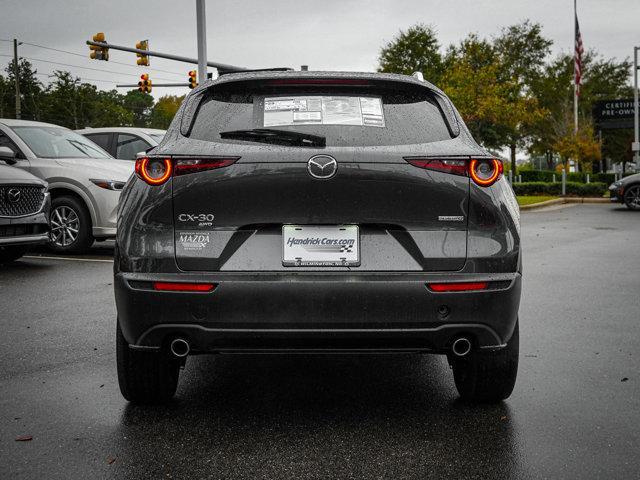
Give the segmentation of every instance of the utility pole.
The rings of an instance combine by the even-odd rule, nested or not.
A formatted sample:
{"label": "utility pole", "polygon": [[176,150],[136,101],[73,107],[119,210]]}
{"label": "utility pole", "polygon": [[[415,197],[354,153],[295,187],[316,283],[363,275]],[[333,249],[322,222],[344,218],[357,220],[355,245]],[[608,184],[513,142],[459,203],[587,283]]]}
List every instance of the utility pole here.
{"label": "utility pole", "polygon": [[[576,50],[578,47],[576,43],[577,41],[578,30],[577,17],[577,0],[574,0],[574,132],[577,136],[579,126],[578,125],[578,85],[576,81],[576,67],[575,62],[577,61],[576,56]],[[582,67],[580,64],[580,70]],[[577,166],[577,160],[576,163]]]}
{"label": "utility pole", "polygon": [[206,23],[205,0],[196,0],[197,32],[197,45],[198,67],[198,84],[203,85],[207,79],[207,54],[206,31]]}
{"label": "utility pole", "polygon": [[15,113],[16,119],[21,119],[20,89],[19,78],[18,52],[18,43],[17,39],[13,39],[14,47],[14,66],[15,88]]}
{"label": "utility pole", "polygon": [[638,52],[640,51],[640,47],[634,47],[634,141],[632,150],[634,151],[634,158],[636,166],[636,172],[640,172],[640,137],[639,114],[640,105],[639,104],[638,81],[638,71],[639,67],[638,62]]}

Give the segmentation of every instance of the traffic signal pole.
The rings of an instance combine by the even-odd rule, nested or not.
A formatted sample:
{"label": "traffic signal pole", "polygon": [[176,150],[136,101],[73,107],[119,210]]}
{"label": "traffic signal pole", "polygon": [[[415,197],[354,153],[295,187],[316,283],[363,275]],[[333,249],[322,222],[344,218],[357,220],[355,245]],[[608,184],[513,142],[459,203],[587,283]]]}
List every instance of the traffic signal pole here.
{"label": "traffic signal pole", "polygon": [[197,43],[198,65],[198,84],[204,84],[207,79],[207,53],[206,30],[206,23],[205,0],[196,0]]}
{"label": "traffic signal pole", "polygon": [[[198,59],[196,58],[187,57],[159,52],[139,49],[118,45],[111,44],[106,42],[96,42],[88,39],[85,44],[89,45],[134,53],[137,53],[151,57],[157,57],[192,64],[198,64]],[[212,67],[222,71],[241,71],[248,70],[247,68],[216,62],[207,61],[206,66]],[[204,70],[198,69],[199,72],[204,71],[206,81],[206,69]]]}
{"label": "traffic signal pole", "polygon": [[[164,83],[162,84],[152,84],[153,89],[154,88],[161,87],[186,87],[190,84],[186,83]],[[119,88],[138,88],[140,84],[117,84],[116,87]]]}

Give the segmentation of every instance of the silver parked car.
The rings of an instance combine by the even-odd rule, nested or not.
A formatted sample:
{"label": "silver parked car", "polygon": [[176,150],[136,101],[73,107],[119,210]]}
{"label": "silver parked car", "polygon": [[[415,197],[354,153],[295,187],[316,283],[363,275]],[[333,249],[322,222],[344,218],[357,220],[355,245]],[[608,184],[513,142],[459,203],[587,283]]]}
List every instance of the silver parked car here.
{"label": "silver parked car", "polygon": [[104,128],[88,128],[75,131],[93,141],[117,159],[130,160],[135,160],[138,153],[143,152],[158,145],[167,131],[158,129],[130,127],[106,127]]}
{"label": "silver parked car", "polygon": [[52,200],[50,217],[51,229],[51,249],[61,253],[78,253],[85,250],[95,241],[115,237],[117,208],[121,190],[133,171],[133,166],[128,162],[122,162],[115,159],[96,144],[69,129],[46,123],[8,119],[0,119],[0,146],[5,146],[15,152],[15,163],[13,167],[23,169],[48,182]]}
{"label": "silver parked car", "polygon": [[49,242],[49,218],[50,198],[46,182],[24,171],[7,166],[15,163],[15,153],[7,147],[0,145],[0,264],[11,262],[19,258],[35,245],[43,244]]}

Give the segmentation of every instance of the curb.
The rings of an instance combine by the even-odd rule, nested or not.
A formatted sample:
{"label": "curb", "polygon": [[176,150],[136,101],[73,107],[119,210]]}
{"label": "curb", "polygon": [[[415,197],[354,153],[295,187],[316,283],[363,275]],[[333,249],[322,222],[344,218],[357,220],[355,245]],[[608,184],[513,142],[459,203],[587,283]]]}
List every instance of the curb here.
{"label": "curb", "polygon": [[610,198],[569,197],[564,197],[566,198],[561,198],[549,200],[543,202],[522,206],[520,208],[521,211],[528,211],[535,210],[554,205],[561,204],[607,204],[611,203]]}

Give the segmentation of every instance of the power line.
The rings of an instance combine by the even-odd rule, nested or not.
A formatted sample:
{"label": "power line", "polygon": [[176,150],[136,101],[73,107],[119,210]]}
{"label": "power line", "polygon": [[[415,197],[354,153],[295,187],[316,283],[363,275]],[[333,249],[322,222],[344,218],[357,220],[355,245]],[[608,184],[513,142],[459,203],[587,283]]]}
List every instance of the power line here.
{"label": "power line", "polygon": [[[139,77],[139,75],[130,73],[110,71],[110,70],[99,69],[64,63],[24,56],[19,56],[22,58],[33,61],[37,61],[47,63],[69,67],[101,72],[104,73],[109,73],[117,75]],[[157,79],[172,82],[176,80],[171,79],[160,77],[155,77]],[[4,54],[0,54],[0,56],[5,57],[13,57],[13,55]]]}
{"label": "power line", "polygon": [[[98,79],[91,78],[85,77],[75,77],[78,78],[84,81],[89,81],[100,82],[116,84],[119,82],[114,81]],[[44,73],[35,73],[35,75],[43,76],[51,78],[51,77],[56,76],[52,73],[48,73],[50,74]]]}

